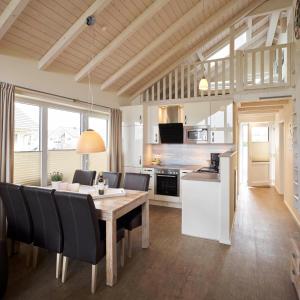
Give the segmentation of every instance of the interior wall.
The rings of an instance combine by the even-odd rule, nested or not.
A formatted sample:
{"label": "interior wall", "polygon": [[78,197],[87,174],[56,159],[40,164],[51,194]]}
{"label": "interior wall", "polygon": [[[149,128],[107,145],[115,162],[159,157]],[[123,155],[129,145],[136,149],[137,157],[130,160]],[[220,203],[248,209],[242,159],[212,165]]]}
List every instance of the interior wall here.
{"label": "interior wall", "polygon": [[161,144],[159,145],[151,145],[151,151],[152,155],[160,155],[161,164],[166,165],[166,164],[170,165],[175,164],[207,166],[209,165],[210,153],[223,153],[227,151],[234,150],[234,145],[194,145],[178,144],[174,145],[170,144]]}
{"label": "interior wall", "polygon": [[[74,74],[65,74],[38,70],[37,61],[0,54],[0,81],[11,83],[20,86],[44,92],[51,93],[88,102],[89,96],[88,83],[79,83],[74,80]],[[96,85],[93,85],[94,102],[97,104],[112,107],[118,107],[125,104],[129,101],[127,97],[122,97],[118,96],[114,93],[109,92],[105,92],[100,89],[100,84]]]}
{"label": "interior wall", "polygon": [[[293,163],[294,165],[293,156],[293,139],[291,130],[293,122],[292,115],[293,110],[291,102],[287,106],[276,115],[275,128],[275,134],[278,138],[279,134],[279,123],[284,122],[284,200],[287,205],[292,212],[300,223],[300,215],[298,211],[294,208],[293,191],[293,183],[294,179],[293,172]],[[279,167],[280,155],[279,151],[276,151],[275,156],[276,165],[275,172],[275,186],[279,187],[279,183],[281,179],[280,175],[282,174]],[[279,139],[277,142],[280,143]]]}

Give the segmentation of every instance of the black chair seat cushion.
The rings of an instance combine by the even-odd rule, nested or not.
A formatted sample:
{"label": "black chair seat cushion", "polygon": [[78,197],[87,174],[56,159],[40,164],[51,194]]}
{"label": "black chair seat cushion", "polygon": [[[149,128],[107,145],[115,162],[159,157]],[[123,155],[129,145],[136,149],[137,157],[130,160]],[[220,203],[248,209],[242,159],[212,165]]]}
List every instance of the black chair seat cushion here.
{"label": "black chair seat cushion", "polygon": [[[99,220],[100,239],[105,241],[106,239],[106,222],[102,220]],[[123,227],[118,227],[117,230],[117,242],[124,238],[125,234],[124,229]]]}
{"label": "black chair seat cushion", "polygon": [[142,208],[143,207],[139,206],[137,207],[128,213],[117,220],[117,228],[124,228],[128,230],[132,230],[142,225]]}

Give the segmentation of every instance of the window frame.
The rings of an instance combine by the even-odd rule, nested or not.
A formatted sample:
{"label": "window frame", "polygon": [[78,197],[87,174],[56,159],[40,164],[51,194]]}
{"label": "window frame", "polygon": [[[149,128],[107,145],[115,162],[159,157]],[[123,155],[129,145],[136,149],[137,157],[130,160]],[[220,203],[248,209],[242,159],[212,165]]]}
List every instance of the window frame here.
{"label": "window frame", "polygon": [[[86,109],[82,108],[78,108],[53,102],[49,102],[41,100],[24,99],[22,96],[16,96],[15,103],[20,103],[39,107],[39,151],[15,151],[18,153],[24,153],[28,152],[41,153],[41,168],[40,177],[41,186],[47,186],[48,182],[48,151],[73,151],[77,149],[66,149],[48,150],[48,110],[49,108],[79,113],[80,115],[80,134],[84,131],[88,129],[88,120],[89,116],[92,116],[104,119],[107,121],[107,146],[109,143],[109,138],[110,128],[109,124],[110,116],[110,112],[98,111],[90,111]],[[88,167],[89,159],[88,155],[81,155],[81,168]],[[105,151],[109,152],[108,145]]]}

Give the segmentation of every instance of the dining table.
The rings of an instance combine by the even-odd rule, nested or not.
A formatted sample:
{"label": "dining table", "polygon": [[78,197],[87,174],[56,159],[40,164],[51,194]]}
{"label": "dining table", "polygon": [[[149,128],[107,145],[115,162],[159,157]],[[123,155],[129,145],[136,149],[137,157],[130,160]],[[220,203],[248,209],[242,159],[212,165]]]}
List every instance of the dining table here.
{"label": "dining table", "polygon": [[148,192],[132,190],[123,190],[121,195],[112,196],[112,195],[105,197],[105,195],[99,196],[97,188],[93,186],[80,185],[79,193],[90,194],[93,198],[98,219],[102,220],[106,222],[106,284],[111,287],[117,282],[117,235],[116,237],[117,229],[117,219],[121,217],[139,206],[142,206],[142,248],[149,248],[149,205]]}

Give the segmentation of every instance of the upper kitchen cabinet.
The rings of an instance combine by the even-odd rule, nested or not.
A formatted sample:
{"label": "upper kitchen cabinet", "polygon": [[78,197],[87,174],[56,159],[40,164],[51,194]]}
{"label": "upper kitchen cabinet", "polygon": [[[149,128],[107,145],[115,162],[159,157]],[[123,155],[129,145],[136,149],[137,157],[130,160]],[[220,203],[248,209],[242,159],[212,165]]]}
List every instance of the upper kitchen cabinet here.
{"label": "upper kitchen cabinet", "polygon": [[160,142],[159,133],[159,126],[158,128],[159,120],[159,106],[157,105],[149,106],[148,105],[147,114],[147,130],[146,143],[151,144],[157,144]]}
{"label": "upper kitchen cabinet", "polygon": [[122,126],[141,125],[143,125],[143,105],[136,105],[132,106],[123,106],[120,108],[122,112]]}
{"label": "upper kitchen cabinet", "polygon": [[187,126],[191,126],[200,125],[207,126],[209,125],[210,115],[210,102],[204,102],[200,101],[202,102],[188,103],[184,104],[183,108],[184,114],[184,125]]}
{"label": "upper kitchen cabinet", "polygon": [[210,113],[210,143],[233,143],[233,101],[227,100],[225,101],[215,101],[211,102],[210,108],[211,112]]}

